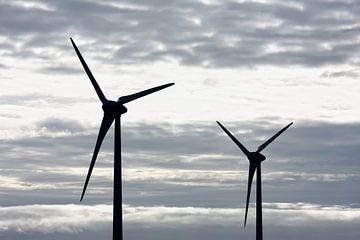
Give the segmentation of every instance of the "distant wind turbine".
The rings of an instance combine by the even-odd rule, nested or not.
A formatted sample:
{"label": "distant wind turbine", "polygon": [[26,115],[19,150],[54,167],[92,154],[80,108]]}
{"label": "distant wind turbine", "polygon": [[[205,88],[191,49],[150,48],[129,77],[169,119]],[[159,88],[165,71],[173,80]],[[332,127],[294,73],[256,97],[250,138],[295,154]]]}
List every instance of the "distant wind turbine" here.
{"label": "distant wind turbine", "polygon": [[94,166],[95,164],[98,153],[104,138],[106,134],[115,119],[114,153],[114,179],[113,202],[113,240],[123,240],[122,197],[122,180],[121,157],[121,138],[120,119],[121,115],[127,112],[127,109],[124,104],[145,96],[173,85],[175,83],[170,83],[129,95],[120,97],[117,101],[108,100],[103,93],[78,49],[71,37],[70,39],[78,57],[96,92],[99,98],[102,103],[102,107],[104,114],[95,147],[90,165],[80,200],[82,201]]}
{"label": "distant wind turbine", "polygon": [[246,226],[247,216],[248,212],[248,208],[250,195],[252,182],[255,171],[257,170],[256,191],[256,240],[263,240],[262,221],[262,202],[261,179],[261,162],[267,158],[259,152],[261,152],[264,149],[281,134],[294,123],[292,122],[278,132],[263,144],[259,146],[256,152],[251,152],[246,149],[246,147],[241,144],[221,123],[217,121],[218,124],[224,131],[241,150],[247,157],[250,163],[249,167],[248,184],[246,205],[244,226]]}

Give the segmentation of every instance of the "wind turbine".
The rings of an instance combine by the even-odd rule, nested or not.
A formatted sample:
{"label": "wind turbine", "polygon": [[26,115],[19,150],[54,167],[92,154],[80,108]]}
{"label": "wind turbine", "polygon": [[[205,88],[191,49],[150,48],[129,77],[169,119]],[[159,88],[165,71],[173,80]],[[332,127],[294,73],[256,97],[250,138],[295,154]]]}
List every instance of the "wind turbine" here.
{"label": "wind turbine", "polygon": [[248,210],[248,208],[250,195],[252,182],[255,171],[257,171],[256,190],[256,240],[263,240],[262,223],[262,202],[261,179],[261,162],[267,158],[263,154],[259,153],[265,148],[281,134],[294,123],[292,122],[286,126],[278,132],[268,140],[258,147],[257,151],[253,152],[248,151],[245,146],[242,145],[221,123],[217,121],[218,124],[231,139],[241,150],[247,157],[250,163],[249,167],[248,184],[245,215],[244,228],[246,225]]}
{"label": "wind turbine", "polygon": [[97,94],[102,103],[102,107],[104,114],[95,147],[90,165],[83,189],[80,201],[82,201],[94,166],[95,164],[98,153],[104,138],[106,134],[115,119],[115,126],[114,130],[115,134],[114,139],[114,174],[113,207],[113,240],[123,240],[122,197],[122,179],[121,156],[121,136],[120,121],[121,115],[127,112],[127,109],[124,104],[145,96],[175,84],[171,83],[149,89],[133,94],[121,97],[116,101],[108,100],[103,93],[82,56],[72,38],[70,39],[77,55]]}

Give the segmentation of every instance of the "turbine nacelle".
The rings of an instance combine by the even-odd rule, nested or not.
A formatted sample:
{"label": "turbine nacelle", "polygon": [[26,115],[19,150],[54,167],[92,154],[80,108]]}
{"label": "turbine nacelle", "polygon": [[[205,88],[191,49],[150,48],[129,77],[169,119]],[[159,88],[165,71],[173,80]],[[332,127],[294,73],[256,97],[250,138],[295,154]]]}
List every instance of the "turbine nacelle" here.
{"label": "turbine nacelle", "polygon": [[267,158],[264,155],[258,152],[250,152],[248,156],[247,156],[249,161],[257,162],[259,163],[265,160]]}
{"label": "turbine nacelle", "polygon": [[104,112],[113,116],[119,115],[123,114],[127,112],[127,108],[122,104],[118,102],[112,101],[106,101],[102,106],[102,108]]}

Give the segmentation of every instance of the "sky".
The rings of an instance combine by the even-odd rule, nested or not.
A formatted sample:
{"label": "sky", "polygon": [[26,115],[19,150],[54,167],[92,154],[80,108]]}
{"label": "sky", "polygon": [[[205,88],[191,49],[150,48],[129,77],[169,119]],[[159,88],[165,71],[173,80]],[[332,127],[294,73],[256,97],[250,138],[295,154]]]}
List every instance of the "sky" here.
{"label": "sky", "polygon": [[220,121],[250,150],[254,150],[277,131],[289,123],[295,123],[262,152],[268,158],[262,164],[264,240],[284,239],[354,240],[360,237],[360,161],[358,151],[360,143],[360,16],[360,2],[356,0],[308,0],[291,1],[269,0],[241,1],[215,0],[133,1],[57,0],[0,0],[0,239],[13,240],[111,239],[112,222],[113,136],[112,128],[105,139],[83,201],[79,201],[102,117],[101,105],[71,45],[70,36],[75,41],[107,98],[112,99],[173,81],[174,86],[127,104],[128,111],[122,118],[122,135],[124,202],[124,239],[164,240],[235,239],[255,239],[255,195],[251,197],[247,228],[243,227],[247,180],[248,161],[214,121]]}

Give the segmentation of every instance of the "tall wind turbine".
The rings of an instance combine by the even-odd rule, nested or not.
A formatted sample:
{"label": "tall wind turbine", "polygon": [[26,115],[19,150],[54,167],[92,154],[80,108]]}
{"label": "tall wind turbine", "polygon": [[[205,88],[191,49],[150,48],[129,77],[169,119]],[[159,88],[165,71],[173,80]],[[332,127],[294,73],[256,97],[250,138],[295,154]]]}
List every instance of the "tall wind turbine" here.
{"label": "tall wind turbine", "polygon": [[248,184],[246,205],[244,227],[246,226],[248,210],[249,201],[251,189],[252,182],[255,171],[257,171],[256,190],[256,240],[263,240],[262,221],[262,202],[261,179],[261,162],[267,158],[263,154],[259,153],[265,148],[281,134],[294,123],[292,122],[278,132],[268,140],[258,147],[257,151],[253,152],[248,151],[246,147],[241,144],[221,123],[217,121],[218,124],[231,139],[241,150],[247,157],[250,163],[249,167]]}
{"label": "tall wind turbine", "polygon": [[98,153],[104,138],[106,134],[115,119],[114,152],[114,179],[113,202],[113,240],[123,240],[122,200],[122,179],[121,156],[121,138],[120,119],[121,115],[127,112],[127,109],[124,104],[145,96],[175,84],[171,83],[149,89],[133,94],[121,97],[116,101],[108,100],[103,93],[82,56],[72,38],[70,39],[78,57],[96,92],[102,104],[102,108],[104,113],[98,136],[92,158],[82,193],[80,201],[82,201],[94,166],[95,164]]}

